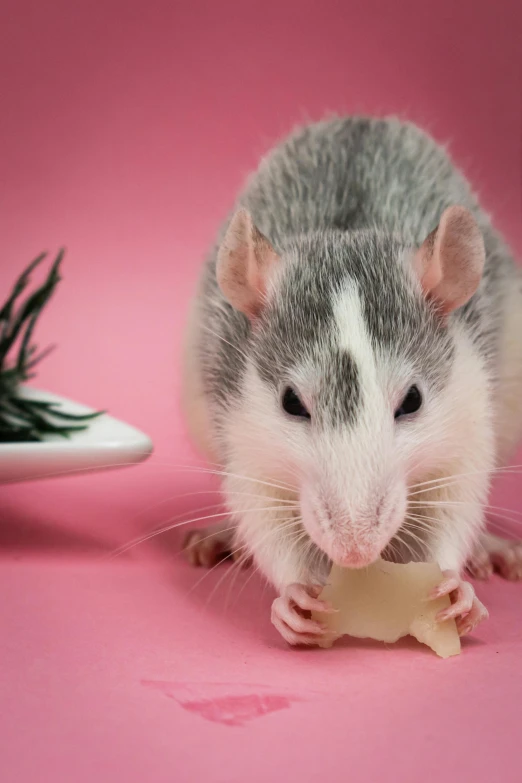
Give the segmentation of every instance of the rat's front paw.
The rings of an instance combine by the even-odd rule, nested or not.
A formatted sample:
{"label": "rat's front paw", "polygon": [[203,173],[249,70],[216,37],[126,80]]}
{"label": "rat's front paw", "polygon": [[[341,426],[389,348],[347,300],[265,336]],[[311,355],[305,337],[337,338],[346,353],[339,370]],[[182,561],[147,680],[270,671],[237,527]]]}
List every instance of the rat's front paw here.
{"label": "rat's front paw", "polygon": [[460,637],[469,634],[479,623],[488,618],[488,611],[476,596],[473,586],[469,582],[463,581],[456,571],[444,571],[444,579],[432,592],[430,596],[432,600],[449,594],[452,605],[448,608],[440,611],[435,618],[440,622],[451,618],[455,619]]}
{"label": "rat's front paw", "polygon": [[280,596],[273,601],[271,617],[272,622],[285,640],[291,645],[317,645],[325,635],[326,630],[324,626],[310,618],[312,611],[327,613],[335,611],[329,604],[317,598],[323,588],[319,585],[307,586],[300,584],[291,584],[283,590]]}

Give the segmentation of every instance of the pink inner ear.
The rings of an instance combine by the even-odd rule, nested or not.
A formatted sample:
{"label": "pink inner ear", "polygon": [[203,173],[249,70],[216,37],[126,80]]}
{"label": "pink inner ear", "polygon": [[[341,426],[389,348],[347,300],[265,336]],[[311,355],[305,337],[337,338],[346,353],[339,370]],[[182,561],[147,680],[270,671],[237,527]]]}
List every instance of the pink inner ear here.
{"label": "pink inner ear", "polygon": [[258,316],[263,306],[267,290],[268,280],[272,269],[279,259],[274,249],[265,237],[258,230],[255,225],[252,225],[250,237],[251,243],[251,248],[248,257],[248,269],[247,273],[248,285],[252,295],[252,301],[254,309],[253,315]]}
{"label": "pink inner ear", "polygon": [[219,250],[216,271],[218,282],[223,293],[232,306],[252,319],[258,316],[263,306],[267,288],[268,276],[273,265],[280,259],[268,241],[253,224],[251,217],[246,210],[241,209],[233,217]]}
{"label": "pink inner ear", "polygon": [[414,261],[414,266],[422,287],[424,293],[426,297],[430,296],[432,292],[440,282],[442,277],[442,270],[439,253],[435,252],[435,248],[437,237],[437,228],[428,235],[428,236],[416,253]]}
{"label": "pink inner ear", "polygon": [[485,252],[482,234],[472,214],[464,207],[454,206],[446,209],[442,216],[438,228],[429,235],[415,256],[415,265],[425,296],[433,300],[443,314],[447,314],[465,304],[475,293],[480,283],[485,260]]}

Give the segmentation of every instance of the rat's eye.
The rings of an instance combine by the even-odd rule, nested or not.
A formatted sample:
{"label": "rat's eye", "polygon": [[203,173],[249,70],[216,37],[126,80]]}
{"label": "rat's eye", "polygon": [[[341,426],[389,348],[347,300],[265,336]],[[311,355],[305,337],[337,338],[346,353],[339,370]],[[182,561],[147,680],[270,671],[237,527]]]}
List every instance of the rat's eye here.
{"label": "rat's eye", "polygon": [[395,419],[415,413],[419,410],[422,404],[422,396],[417,386],[413,384],[408,391],[404,399],[399,407],[395,412]]}
{"label": "rat's eye", "polygon": [[284,392],[282,399],[282,406],[285,412],[292,416],[303,418],[310,419],[310,414],[299,398],[296,392],[292,388],[287,387]]}

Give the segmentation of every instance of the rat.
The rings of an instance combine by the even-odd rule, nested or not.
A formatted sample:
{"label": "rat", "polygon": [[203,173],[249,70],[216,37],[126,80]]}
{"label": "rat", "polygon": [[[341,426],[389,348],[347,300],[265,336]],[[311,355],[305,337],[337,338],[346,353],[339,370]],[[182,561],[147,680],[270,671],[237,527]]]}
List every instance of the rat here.
{"label": "rat", "polygon": [[299,127],[267,154],[245,184],[206,261],[190,311],[184,344],[182,405],[194,443],[218,468],[229,519],[212,528],[191,531],[184,545],[192,563],[209,566],[231,551],[250,559],[276,590],[271,621],[289,645],[317,645],[326,631],[310,614],[333,610],[319,597],[332,565],[361,569],[381,557],[398,562],[426,560],[438,563],[444,577],[430,597],[450,595],[451,605],[438,619],[455,618],[460,635],[468,634],[489,614],[466,576],[488,577],[494,567],[510,580],[522,577],[522,545],[488,533],[486,512],[492,472],[509,462],[522,435],[522,277],[511,251],[446,150],[417,125],[394,118],[347,116]]}

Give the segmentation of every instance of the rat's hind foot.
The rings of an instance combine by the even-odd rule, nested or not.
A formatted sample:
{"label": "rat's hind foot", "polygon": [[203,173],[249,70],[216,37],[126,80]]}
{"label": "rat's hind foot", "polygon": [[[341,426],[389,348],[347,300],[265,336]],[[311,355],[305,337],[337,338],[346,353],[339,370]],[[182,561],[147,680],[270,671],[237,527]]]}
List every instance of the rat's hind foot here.
{"label": "rat's hind foot", "polygon": [[229,559],[235,562],[241,560],[247,565],[249,559],[244,557],[244,548],[238,547],[235,541],[235,528],[227,521],[205,528],[192,530],[188,532],[184,540],[183,549],[187,558],[191,565],[211,568],[222,560]]}
{"label": "rat's hind foot", "polygon": [[484,534],[482,544],[489,558],[492,568],[500,574],[503,578],[510,580],[522,580],[522,541],[509,540],[490,534]]}
{"label": "rat's hind foot", "polygon": [[440,611],[435,618],[440,622],[452,618],[456,621],[458,631],[460,636],[469,634],[482,621],[488,618],[488,611],[476,596],[473,586],[469,582],[463,581],[455,571],[444,571],[444,579],[431,593],[430,598],[435,599],[448,594],[453,604],[446,609]]}
{"label": "rat's hind foot", "polygon": [[489,554],[480,543],[475,549],[466,563],[466,570],[473,578],[481,580],[487,580],[493,574],[493,565]]}

